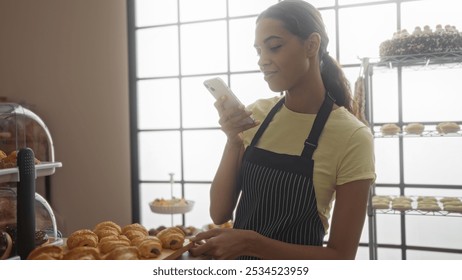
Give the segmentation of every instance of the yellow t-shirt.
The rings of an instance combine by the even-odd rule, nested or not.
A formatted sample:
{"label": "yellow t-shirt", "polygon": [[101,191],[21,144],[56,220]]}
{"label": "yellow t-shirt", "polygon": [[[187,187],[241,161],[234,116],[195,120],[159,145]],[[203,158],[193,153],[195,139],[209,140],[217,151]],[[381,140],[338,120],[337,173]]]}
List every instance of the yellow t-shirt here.
{"label": "yellow t-shirt", "polygon": [[[342,106],[332,111],[319,139],[318,146],[313,155],[314,165],[314,176],[313,181],[316,195],[318,212],[323,223],[326,233],[329,227],[328,223],[337,185],[342,185],[349,182],[366,179],[375,179],[374,151],[372,135],[368,127],[361,122]],[[305,141],[311,130],[316,114],[304,114],[291,111],[283,105],[271,122],[256,145],[257,147],[277,153],[293,155],[301,155]],[[253,117],[257,120],[263,121],[273,106],[279,101],[281,97],[275,97],[267,99],[261,99],[247,107],[253,112]],[[248,146],[259,127],[255,127],[244,132],[244,146]]]}

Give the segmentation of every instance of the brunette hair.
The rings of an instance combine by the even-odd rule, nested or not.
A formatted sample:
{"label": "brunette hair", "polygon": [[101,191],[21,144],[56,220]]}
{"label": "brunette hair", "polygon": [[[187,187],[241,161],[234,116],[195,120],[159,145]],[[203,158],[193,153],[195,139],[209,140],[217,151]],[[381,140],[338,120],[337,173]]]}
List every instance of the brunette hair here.
{"label": "brunette hair", "polygon": [[283,22],[285,28],[290,32],[303,40],[307,39],[313,32],[319,33],[321,38],[319,53],[321,72],[322,79],[327,91],[331,93],[337,105],[343,106],[352,113],[352,102],[350,85],[343,72],[336,60],[329,55],[327,51],[327,47],[329,40],[321,14],[313,5],[301,0],[285,0],[271,6],[260,14],[257,18],[257,22],[263,18],[271,18],[279,20]]}

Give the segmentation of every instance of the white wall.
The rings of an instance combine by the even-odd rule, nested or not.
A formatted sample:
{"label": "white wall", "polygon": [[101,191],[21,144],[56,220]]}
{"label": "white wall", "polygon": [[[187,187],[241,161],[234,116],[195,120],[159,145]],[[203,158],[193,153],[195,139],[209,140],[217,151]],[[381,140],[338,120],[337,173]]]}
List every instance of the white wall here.
{"label": "white wall", "polygon": [[52,204],[64,225],[59,229],[66,234],[81,228],[92,228],[95,224],[104,220],[112,220],[121,224],[126,224],[131,222],[130,189],[128,80],[126,18],[126,2],[122,0],[0,0],[0,95],[15,100],[22,100],[34,105],[34,110],[46,123],[53,136],[56,160],[63,163],[52,178]]}

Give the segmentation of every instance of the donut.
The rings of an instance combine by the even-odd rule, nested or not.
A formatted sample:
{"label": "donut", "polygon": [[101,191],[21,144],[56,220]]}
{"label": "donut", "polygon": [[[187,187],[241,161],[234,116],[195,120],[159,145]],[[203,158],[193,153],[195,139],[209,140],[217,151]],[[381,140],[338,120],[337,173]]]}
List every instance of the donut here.
{"label": "donut", "polygon": [[98,241],[98,236],[92,231],[88,229],[82,229],[74,232],[69,236],[66,243],[69,249],[70,250],[71,250],[76,247],[86,246],[93,247],[97,247]]}
{"label": "donut", "polygon": [[385,124],[381,126],[380,130],[383,135],[394,135],[398,134],[401,130],[400,127],[399,127],[395,124],[389,123],[391,124]]}
{"label": "donut", "polygon": [[55,245],[49,245],[47,246],[43,246],[37,247],[31,251],[27,258],[29,260],[48,260],[52,259],[55,260],[59,260],[63,258],[63,251],[64,251],[63,247]]}
{"label": "donut", "polygon": [[405,128],[405,132],[409,134],[413,134],[418,135],[422,134],[425,128],[425,126],[423,124],[419,123],[409,123]]}
{"label": "donut", "polygon": [[35,234],[35,246],[42,246],[48,243],[49,242],[49,238],[46,232],[42,231],[36,231]]}
{"label": "donut", "polygon": [[3,231],[1,232],[0,233],[0,260],[2,260],[6,259],[10,256],[12,249],[13,245],[13,241],[8,233]]}

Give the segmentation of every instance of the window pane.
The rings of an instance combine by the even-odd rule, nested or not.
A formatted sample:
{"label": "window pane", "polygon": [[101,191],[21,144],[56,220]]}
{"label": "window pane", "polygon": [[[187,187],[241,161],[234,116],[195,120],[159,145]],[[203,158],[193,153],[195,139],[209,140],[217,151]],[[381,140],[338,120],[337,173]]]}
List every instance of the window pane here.
{"label": "window pane", "polygon": [[395,184],[399,183],[399,145],[398,138],[379,138],[374,141],[375,148],[376,170],[377,177],[376,182],[379,183],[384,183]]}
{"label": "window pane", "polygon": [[339,0],[338,3],[340,5],[357,4],[368,3],[375,2],[388,1],[386,0]]}
{"label": "window pane", "polygon": [[178,30],[177,26],[171,26],[169,27],[164,27],[144,29],[136,31],[137,39],[137,73],[139,78],[161,76],[179,75],[178,66],[179,62],[178,55]]}
{"label": "window pane", "polygon": [[258,63],[258,57],[256,51],[254,47],[255,31],[255,18],[251,17],[253,18],[249,18],[234,20],[230,20],[230,63],[231,71],[259,70]]}
{"label": "window pane", "polygon": [[441,24],[443,27],[447,24],[455,26],[460,30],[462,26],[462,18],[460,15],[460,4],[458,1],[450,0],[427,0],[425,1],[416,1],[404,2],[401,4],[402,24],[402,28],[407,30],[412,33],[416,26],[420,26],[422,28],[426,25],[430,26],[434,32],[437,24]]}
{"label": "window pane", "polygon": [[229,0],[229,15],[232,17],[236,16],[249,15],[258,14],[270,6],[278,2],[277,0],[261,0],[257,1],[241,0]]}
{"label": "window pane", "polygon": [[376,214],[377,230],[377,242],[380,244],[401,244],[401,226],[400,215],[384,214]]}
{"label": "window pane", "polygon": [[389,39],[396,30],[396,4],[384,4],[357,8],[344,8],[339,10],[340,58],[340,64],[359,63],[359,58],[366,57],[378,57],[379,53],[379,46],[382,41]]}
{"label": "window pane", "polygon": [[436,252],[426,251],[408,250],[407,253],[407,259],[410,260],[461,260],[462,258],[461,254],[452,253]]}
{"label": "window pane", "polygon": [[205,20],[207,19],[222,18],[226,17],[226,0],[193,0],[195,1],[187,0],[180,0],[180,19],[182,22],[186,21]]}
{"label": "window pane", "polygon": [[379,248],[378,247],[377,253],[378,259],[381,260],[400,260],[402,259],[401,250],[399,249],[380,248]]}
{"label": "window pane", "polygon": [[462,178],[460,175],[460,171],[462,164],[462,146],[460,137],[406,137],[404,140],[404,154],[405,182],[411,184],[435,184],[462,185]]}
{"label": "window pane", "polygon": [[231,75],[231,86],[236,96],[240,99],[243,104],[248,105],[254,102],[258,99],[264,99],[279,95],[279,93],[272,92],[269,88],[267,82],[263,79],[263,75],[260,73],[251,73],[249,74],[237,74]]}
{"label": "window pane", "polygon": [[178,20],[177,13],[177,1],[151,0],[135,0],[135,10],[136,26],[140,27],[172,23],[176,23]]}
{"label": "window pane", "polygon": [[[171,226],[178,225],[182,223],[182,219],[181,215],[170,215],[160,214],[152,212],[148,204],[157,198],[171,199],[171,184],[149,184],[145,183],[140,185],[140,213],[141,217],[140,221],[148,230],[152,228],[156,228],[160,226]],[[173,195],[178,198],[181,198],[181,184],[174,184],[173,191]],[[172,222],[172,217],[173,219],[173,225]]]}
{"label": "window pane", "polygon": [[374,73],[372,77],[372,98],[373,114],[374,122],[379,123],[394,123],[398,122],[399,118],[399,114],[398,85],[398,75],[396,69],[390,70],[385,71],[380,69],[374,69]]}
{"label": "window pane", "polygon": [[[213,77],[209,76],[203,76],[199,77],[182,78],[182,93],[183,115],[183,127],[188,128],[213,127],[219,127],[218,121],[219,119],[218,113],[214,105],[215,99],[203,85],[203,81]],[[226,76],[219,76],[225,81],[227,80]]]}
{"label": "window pane", "polygon": [[460,217],[439,216],[419,215],[406,215],[406,239],[408,245],[422,246],[446,248],[462,249],[462,239],[460,235],[462,229],[462,225],[460,221]]}
{"label": "window pane", "polygon": [[336,58],[337,53],[336,46],[336,26],[335,11],[331,9],[327,10],[322,10],[320,11],[325,25],[327,34],[329,39],[327,50],[331,57]]}
{"label": "window pane", "polygon": [[459,79],[462,75],[462,68],[444,69],[437,70],[428,68],[419,70],[409,69],[403,69],[403,119],[405,122],[444,121],[458,121],[462,120],[462,111],[459,106],[462,102],[462,84]]}
{"label": "window pane", "polygon": [[210,184],[185,184],[185,197],[189,200],[195,201],[194,207],[192,211],[188,213],[187,222],[187,226],[192,225],[199,229],[202,229],[206,225],[212,222],[209,211],[210,203],[210,193],[209,195],[210,188]]}
{"label": "window pane", "polygon": [[173,79],[145,80],[138,81],[138,129],[144,129],[175,128],[180,128],[179,92],[179,79]]}
{"label": "window pane", "polygon": [[218,167],[226,140],[225,134],[220,130],[206,130],[202,131],[184,131],[184,176],[186,180],[212,181],[213,178]]}
{"label": "window pane", "polygon": [[335,0],[309,0],[308,2],[314,6],[318,8],[323,7],[331,6],[335,5]]}
{"label": "window pane", "polygon": [[174,173],[176,181],[181,179],[181,172],[180,153],[181,149],[180,142],[180,135],[178,131],[167,131],[165,132],[139,132],[139,152],[140,180],[162,180],[169,181],[170,179],[169,173]]}
{"label": "window pane", "polygon": [[181,26],[181,44],[182,74],[194,74],[219,72],[223,72],[227,71],[227,48],[226,25],[226,21],[215,21],[206,23],[186,24]]}

